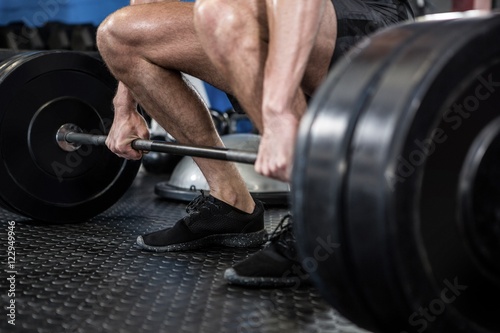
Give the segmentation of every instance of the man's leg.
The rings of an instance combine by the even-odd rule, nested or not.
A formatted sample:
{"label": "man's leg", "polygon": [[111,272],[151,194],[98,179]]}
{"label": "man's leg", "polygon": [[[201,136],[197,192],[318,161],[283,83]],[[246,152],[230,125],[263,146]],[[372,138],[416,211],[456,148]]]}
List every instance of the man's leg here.
{"label": "man's leg", "polygon": [[[207,53],[216,67],[229,84],[241,105],[263,135],[263,140],[259,148],[259,157],[256,168],[266,175],[281,174],[268,169],[282,164],[281,156],[290,158],[294,148],[297,123],[307,108],[306,95],[311,95],[327,75],[335,44],[336,26],[336,17],[331,1],[326,1],[320,28],[301,86],[295,95],[292,113],[296,116],[292,118],[283,116],[278,123],[282,128],[275,128],[275,136],[270,136],[273,131],[264,132],[262,117],[263,103],[263,81],[266,65],[270,61],[278,62],[271,58],[272,54],[268,49],[273,44],[269,40],[272,30],[281,22],[268,22],[269,18],[273,19],[273,15],[267,11],[273,6],[270,0],[198,0],[195,9],[195,26]],[[272,160],[266,166],[265,158]],[[292,160],[288,160],[287,164],[291,165]]]}
{"label": "man's leg", "polygon": [[[215,146],[224,146],[215,129],[208,110],[200,98],[182,78],[181,71],[190,74],[229,92],[227,85],[210,62],[196,37],[193,25],[193,3],[162,2],[151,4],[130,6],[120,10],[106,19],[100,27],[98,33],[98,47],[105,61],[115,77],[129,88],[135,98],[156,121],[181,143]],[[212,196],[248,214],[256,211],[256,205],[249,193],[241,176],[233,163],[194,158],[208,182]],[[163,235],[165,239],[171,237]]]}
{"label": "man's leg", "polygon": [[[198,0],[195,12],[195,25],[208,55],[233,89],[234,94],[261,131],[263,129],[262,114],[263,87],[265,66],[268,59],[270,29],[267,0],[246,1],[242,0]],[[308,277],[302,269],[296,253],[291,225],[287,215],[282,221],[273,235],[268,247],[226,271],[225,277],[229,282],[244,285],[267,286],[291,286],[298,285]],[[299,119],[306,110],[306,94],[311,95],[325,78],[334,52],[336,31],[336,18],[332,2],[327,2],[320,28],[302,83],[295,97],[294,111]],[[291,133],[290,145],[293,150],[295,129],[293,124],[284,124],[289,127],[283,129],[283,133]]]}
{"label": "man's leg", "polygon": [[[269,25],[267,19],[268,15],[266,7],[266,2],[271,0],[198,0],[196,4],[195,17],[195,24],[198,33],[208,55],[221,74],[232,88],[234,93],[245,110],[252,118],[258,128],[262,130],[262,100],[264,69],[268,54],[269,38]],[[300,116],[305,112],[306,106],[303,99],[300,95],[312,95],[328,73],[331,58],[335,47],[336,25],[336,19],[333,5],[329,1],[323,17],[321,28],[305,74],[302,87],[298,93],[296,111]]]}
{"label": "man's leg", "polygon": [[[248,7],[240,6],[238,0],[198,0],[198,10],[195,15],[195,26],[204,40],[205,46],[213,62],[233,88],[233,92],[244,107],[262,129],[262,120],[261,116],[264,68],[267,60],[269,41],[269,31],[267,27],[266,0],[251,1]],[[311,96],[326,76],[332,60],[341,57],[360,39],[379,28],[400,20],[399,13],[395,6],[388,4],[387,8],[372,8],[360,0],[334,0],[326,5],[319,32],[305,72],[301,87],[297,93],[294,104],[297,115],[301,116],[305,110],[305,95]],[[225,278],[229,283],[250,286],[296,287],[309,278],[303,268],[295,248],[295,240],[289,216],[285,216],[271,237],[267,247],[225,271]],[[243,35],[243,31],[252,31],[254,35],[250,34]],[[241,8],[255,8],[259,10],[250,11]],[[208,45],[216,45],[208,50]]]}

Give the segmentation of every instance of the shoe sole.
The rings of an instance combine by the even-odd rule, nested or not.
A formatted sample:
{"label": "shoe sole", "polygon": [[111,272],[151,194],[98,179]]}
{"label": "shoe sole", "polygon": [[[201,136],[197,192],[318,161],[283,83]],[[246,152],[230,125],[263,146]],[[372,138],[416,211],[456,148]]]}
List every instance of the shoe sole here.
{"label": "shoe sole", "polygon": [[165,246],[153,246],[145,244],[142,236],[138,236],[136,244],[143,249],[154,252],[174,252],[192,250],[208,247],[217,246],[221,246],[241,248],[244,247],[257,247],[263,245],[268,239],[268,235],[266,230],[262,230],[254,233],[234,234],[222,234],[212,235],[189,242],[169,245]]}
{"label": "shoe sole", "polygon": [[298,276],[290,277],[248,277],[239,275],[233,268],[226,269],[224,274],[224,278],[228,283],[232,285],[236,285],[246,287],[271,288],[282,288],[293,287],[297,288],[304,285],[308,285],[308,281],[302,280]]}

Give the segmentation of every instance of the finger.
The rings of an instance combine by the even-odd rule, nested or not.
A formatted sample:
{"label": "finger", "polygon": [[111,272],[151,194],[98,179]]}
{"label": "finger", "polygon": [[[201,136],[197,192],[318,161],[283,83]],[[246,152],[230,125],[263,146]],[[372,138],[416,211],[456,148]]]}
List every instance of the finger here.
{"label": "finger", "polygon": [[140,153],[133,153],[135,154],[130,153],[128,154],[117,154],[117,156],[118,156],[125,159],[130,160],[140,160],[142,158],[142,154]]}
{"label": "finger", "polygon": [[134,160],[138,160],[142,159],[143,155],[143,152],[131,148],[129,149],[128,150],[126,154],[127,158],[127,159]]}

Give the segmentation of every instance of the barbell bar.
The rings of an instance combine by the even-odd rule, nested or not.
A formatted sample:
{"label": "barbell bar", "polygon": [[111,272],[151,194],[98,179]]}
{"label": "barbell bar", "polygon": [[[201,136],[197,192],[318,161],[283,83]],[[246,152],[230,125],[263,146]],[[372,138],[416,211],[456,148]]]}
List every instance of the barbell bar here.
{"label": "barbell bar", "polygon": [[[149,140],[137,139],[131,142],[132,148],[139,151],[151,151],[163,153],[168,153],[177,155],[197,157],[251,164],[255,163],[257,156],[256,152],[216,147],[210,147],[195,145],[188,145],[157,140]],[[82,133],[76,124],[63,124],[56,134],[56,139],[61,148],[68,151],[73,151],[79,149],[80,145],[88,145],[105,146],[107,135],[97,135]],[[71,128],[75,131],[68,131],[68,128]],[[67,147],[69,142],[70,148]]]}
{"label": "barbell bar", "polygon": [[[443,19],[401,25],[380,31],[354,48],[345,59],[336,65],[314,98],[299,127],[292,179],[292,206],[297,244],[303,265],[323,297],[342,314],[360,327],[376,332],[437,332],[498,333],[500,306],[491,300],[500,297],[500,45],[497,41],[500,31],[500,16],[495,13],[467,13],[463,18]],[[99,59],[84,54],[65,52],[39,52],[16,55],[0,64],[0,203],[6,209],[35,220],[65,222],[87,220],[111,208],[132,184],[141,162],[120,159],[103,146],[113,118],[111,104],[117,84]]]}

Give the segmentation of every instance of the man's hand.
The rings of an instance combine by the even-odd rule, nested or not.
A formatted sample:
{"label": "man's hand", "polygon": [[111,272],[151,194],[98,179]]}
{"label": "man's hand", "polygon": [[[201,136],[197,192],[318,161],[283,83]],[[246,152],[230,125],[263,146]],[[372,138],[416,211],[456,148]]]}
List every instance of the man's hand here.
{"label": "man's hand", "polygon": [[283,181],[288,182],[290,181],[293,162],[295,143],[298,127],[298,120],[292,114],[284,114],[274,116],[267,120],[264,131],[261,138],[257,160],[255,166],[255,170],[262,175]]}
{"label": "man's hand", "polygon": [[142,158],[143,153],[132,148],[131,143],[136,139],[149,139],[149,131],[145,119],[136,111],[134,106],[131,110],[118,110],[119,107],[123,108],[126,106],[115,107],[115,117],[106,141],[106,144],[110,150],[120,157],[133,160],[138,160]]}

